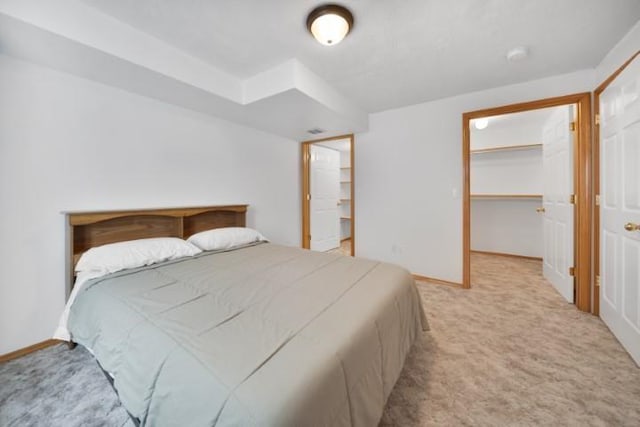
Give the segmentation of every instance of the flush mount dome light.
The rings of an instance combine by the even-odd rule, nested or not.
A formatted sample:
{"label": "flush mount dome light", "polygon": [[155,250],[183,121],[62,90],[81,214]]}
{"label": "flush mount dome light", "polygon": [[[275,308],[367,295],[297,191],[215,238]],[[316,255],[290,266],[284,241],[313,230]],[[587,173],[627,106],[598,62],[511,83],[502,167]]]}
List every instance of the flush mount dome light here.
{"label": "flush mount dome light", "polygon": [[524,46],[519,46],[511,49],[507,52],[506,57],[509,62],[517,62],[522,61],[527,58],[529,53],[528,49]]}
{"label": "flush mount dome light", "polygon": [[339,43],[349,33],[353,26],[354,21],[351,12],[342,6],[334,4],[326,4],[316,8],[307,16],[307,27],[309,31],[317,41],[324,45],[332,46]]}
{"label": "flush mount dome light", "polygon": [[489,120],[486,118],[480,118],[475,120],[474,121],[474,127],[478,130],[482,130],[486,128],[487,128]]}

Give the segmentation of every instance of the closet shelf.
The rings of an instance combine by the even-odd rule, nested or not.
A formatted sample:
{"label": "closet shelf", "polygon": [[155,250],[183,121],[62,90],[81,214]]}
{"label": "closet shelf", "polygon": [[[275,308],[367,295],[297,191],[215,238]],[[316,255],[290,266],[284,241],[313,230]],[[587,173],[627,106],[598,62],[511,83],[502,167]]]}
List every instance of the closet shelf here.
{"label": "closet shelf", "polygon": [[489,153],[493,152],[508,151],[525,150],[537,148],[542,148],[542,143],[538,143],[536,144],[519,145],[509,146],[504,146],[487,148],[471,150],[469,151],[473,154]]}
{"label": "closet shelf", "polygon": [[489,200],[496,199],[496,200],[503,199],[542,199],[543,196],[540,194],[471,194],[471,199],[485,199]]}
{"label": "closet shelf", "polygon": [[352,200],[349,198],[343,198],[339,200],[342,202],[349,202]]}
{"label": "closet shelf", "polygon": [[347,170],[347,169],[351,169],[351,167],[340,167],[340,169]]}
{"label": "closet shelf", "polygon": [[340,217],[341,220],[351,220],[351,217]]}
{"label": "closet shelf", "polygon": [[350,181],[340,181],[341,184],[350,183],[352,182]]}

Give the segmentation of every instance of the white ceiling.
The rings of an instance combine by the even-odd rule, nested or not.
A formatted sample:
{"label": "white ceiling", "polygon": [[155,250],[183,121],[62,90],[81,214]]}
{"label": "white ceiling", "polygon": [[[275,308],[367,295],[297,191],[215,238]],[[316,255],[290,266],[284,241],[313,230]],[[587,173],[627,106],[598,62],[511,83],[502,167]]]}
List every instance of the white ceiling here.
{"label": "white ceiling", "polygon": [[[355,29],[341,44],[329,47],[318,44],[305,29],[306,14],[320,3],[316,0],[55,0],[0,0],[0,52],[185,108],[300,141],[368,131],[369,113],[595,66],[640,18],[640,0],[398,0],[342,1],[355,13]],[[520,63],[507,63],[504,52],[516,45],[527,45],[532,57]],[[308,129],[323,129],[321,135],[309,135]]]}
{"label": "white ceiling", "polygon": [[368,114],[295,59],[287,60],[265,71],[244,79],[228,73],[173,46],[77,0],[0,0],[0,53],[9,55],[172,104],[293,139],[310,140],[309,129],[322,129],[321,138],[348,133],[366,131],[368,127]]}
{"label": "white ceiling", "polygon": [[[314,0],[223,0],[213,1],[191,0],[82,0],[87,4],[161,40],[240,79],[245,79],[295,58],[364,110],[374,112],[483,89],[594,67],[615,44],[640,18],[640,0],[403,0],[367,1],[343,0],[339,2],[351,9],[355,18],[354,30],[341,44],[331,47],[323,46],[313,40],[304,27],[307,13],[321,2]],[[505,56],[507,49],[523,44],[530,49],[530,58],[520,63],[507,63]]]}

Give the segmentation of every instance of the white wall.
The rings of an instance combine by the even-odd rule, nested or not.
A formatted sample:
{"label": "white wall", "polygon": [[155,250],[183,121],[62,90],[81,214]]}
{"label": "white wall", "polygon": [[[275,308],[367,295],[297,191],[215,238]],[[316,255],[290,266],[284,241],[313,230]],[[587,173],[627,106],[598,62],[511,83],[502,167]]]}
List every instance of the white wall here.
{"label": "white wall", "polygon": [[[542,216],[534,211],[542,205],[542,199],[511,200],[483,199],[471,199],[471,250],[494,252],[536,257],[543,257],[543,237]],[[542,147],[532,149],[471,154],[471,194],[543,194],[543,185]]]}
{"label": "white wall", "polygon": [[638,21],[634,27],[627,33],[605,57],[595,69],[595,86],[600,84],[614,72],[633,55],[640,50],[640,21]]}
{"label": "white wall", "polygon": [[297,142],[236,125],[106,86],[0,55],[0,237],[0,355],[49,338],[54,330],[65,299],[64,218],[61,211],[243,203],[250,204],[248,222],[275,242],[298,246],[300,233],[299,146]]}
{"label": "white wall", "polygon": [[360,256],[400,263],[414,273],[460,283],[462,274],[462,112],[592,90],[594,83],[594,70],[585,70],[525,83],[482,91],[370,115],[370,132],[356,135],[355,149],[356,179],[356,253]]}
{"label": "white wall", "polygon": [[543,194],[543,172],[542,147],[530,149],[513,151],[492,152],[471,154],[470,164],[471,178],[471,194]]}
{"label": "white wall", "polygon": [[494,252],[542,258],[544,249],[543,228],[543,217],[534,210],[542,205],[542,200],[529,199],[525,200],[472,200],[471,207],[471,250]]}

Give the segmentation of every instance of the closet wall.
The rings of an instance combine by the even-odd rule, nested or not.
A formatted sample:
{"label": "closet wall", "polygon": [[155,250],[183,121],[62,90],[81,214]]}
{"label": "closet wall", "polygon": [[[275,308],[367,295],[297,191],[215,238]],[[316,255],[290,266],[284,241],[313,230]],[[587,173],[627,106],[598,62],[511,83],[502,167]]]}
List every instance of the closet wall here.
{"label": "closet wall", "polygon": [[489,119],[489,125],[484,130],[477,130],[472,122],[471,135],[471,250],[500,253],[542,258],[543,252],[543,216],[535,210],[542,206],[543,178],[542,145],[542,136],[544,123],[554,109],[546,109],[493,117]]}

